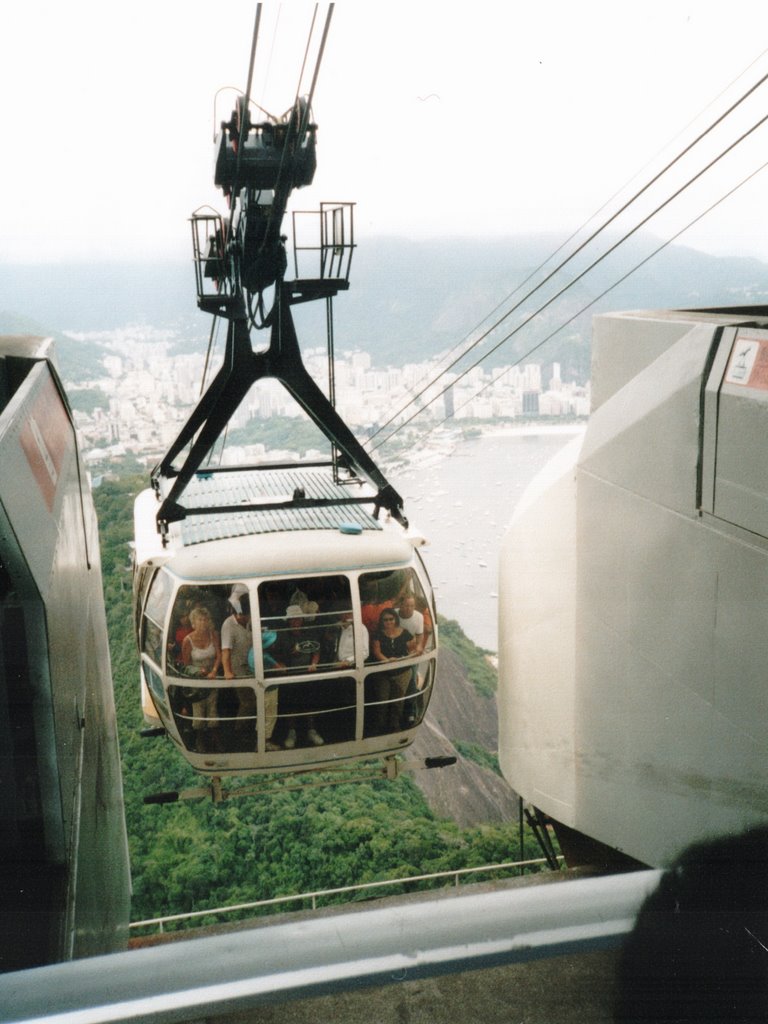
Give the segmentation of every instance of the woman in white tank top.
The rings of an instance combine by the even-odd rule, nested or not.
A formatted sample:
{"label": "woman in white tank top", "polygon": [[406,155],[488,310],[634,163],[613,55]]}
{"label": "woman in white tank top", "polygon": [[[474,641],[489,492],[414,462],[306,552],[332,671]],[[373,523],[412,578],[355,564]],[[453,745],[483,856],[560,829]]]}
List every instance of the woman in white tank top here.
{"label": "woman in white tank top", "polygon": [[[182,663],[186,674],[194,677],[213,679],[217,676],[221,663],[221,651],[219,635],[214,628],[208,610],[201,605],[192,609],[189,616],[192,631],[184,638],[182,645]],[[216,719],[217,711],[217,689],[203,690],[205,697],[192,703],[193,721],[192,725],[195,730],[215,727],[218,723]]]}

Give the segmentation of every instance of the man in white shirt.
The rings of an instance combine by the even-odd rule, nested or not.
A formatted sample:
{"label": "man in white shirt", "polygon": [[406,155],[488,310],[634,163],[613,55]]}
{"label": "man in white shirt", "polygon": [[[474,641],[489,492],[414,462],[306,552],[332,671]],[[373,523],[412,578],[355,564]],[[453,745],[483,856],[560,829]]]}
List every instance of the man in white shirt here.
{"label": "man in white shirt", "polygon": [[[415,608],[415,597],[411,594],[407,594],[401,599],[398,611],[401,627],[409,632],[417,642],[412,654],[418,656],[424,652],[427,637],[424,629],[424,615]],[[408,698],[404,722],[405,727],[412,727],[421,716],[421,700],[417,697],[420,687],[420,682],[417,668],[414,666],[411,671],[411,677],[406,694]]]}
{"label": "man in white shirt", "polygon": [[[249,654],[253,646],[249,594],[233,590],[229,602],[233,613],[222,623],[221,638],[223,672],[226,679],[246,679],[249,685],[236,687],[238,707],[239,729],[249,735],[249,725],[256,727],[257,706],[254,685],[254,671],[249,662]],[[266,694],[265,704],[266,718],[266,747],[267,751],[279,749],[270,739],[277,717],[277,690],[272,690]]]}
{"label": "man in white shirt", "polygon": [[248,654],[253,644],[249,598],[248,593],[230,597],[230,604],[233,613],[223,622],[221,632],[222,660],[224,675],[226,679],[253,677],[253,673],[248,663]]}
{"label": "man in white shirt", "polygon": [[421,612],[417,611],[415,605],[415,597],[409,594],[402,598],[398,612],[401,627],[409,632],[417,641],[417,645],[413,652],[415,656],[423,653],[426,641],[426,635],[424,631],[424,618]]}
{"label": "man in white shirt", "polygon": [[[353,667],[355,663],[355,641],[353,615],[351,609],[342,611],[339,618],[339,634],[336,649],[336,660],[339,667]],[[367,629],[362,631],[361,636],[363,644],[363,659],[367,658],[369,654],[369,638]]]}

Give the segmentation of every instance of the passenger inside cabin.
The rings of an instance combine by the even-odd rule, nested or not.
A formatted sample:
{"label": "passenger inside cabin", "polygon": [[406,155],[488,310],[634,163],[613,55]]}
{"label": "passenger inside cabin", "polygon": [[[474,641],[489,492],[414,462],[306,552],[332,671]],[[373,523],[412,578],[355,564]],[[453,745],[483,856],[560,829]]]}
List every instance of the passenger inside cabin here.
{"label": "passenger inside cabin", "polygon": [[[261,633],[262,661],[265,671],[270,669],[277,668],[281,669],[286,667],[277,662],[271,650],[277,639],[277,632],[266,628],[262,627]],[[249,667],[254,668],[253,660],[253,648],[249,657]]]}
{"label": "passenger inside cabin", "polygon": [[360,577],[361,616],[372,641],[378,629],[381,613],[386,609],[395,609],[408,591],[412,574],[403,570],[395,570],[383,573],[371,573]]}
{"label": "passenger inside cabin", "polygon": [[179,665],[181,662],[183,641],[193,628],[190,621],[190,615],[194,602],[189,599],[185,599],[180,604],[176,618],[175,626],[173,636],[173,653],[172,660],[174,664]]}
{"label": "passenger inside cabin", "polygon": [[[229,602],[232,614],[223,622],[221,637],[224,678],[229,679],[248,679],[252,685],[236,687],[233,691],[237,699],[235,741],[238,748],[255,749],[257,722],[257,701],[254,687],[255,675],[253,656],[253,637],[249,594],[246,585],[236,584],[230,593]],[[279,745],[272,741],[272,735],[277,719],[277,690],[269,690],[265,697],[265,745],[267,752],[280,749]]]}
{"label": "passenger inside cabin", "polygon": [[[400,616],[400,625],[412,635],[416,643],[412,653],[416,655],[421,655],[425,649],[427,636],[425,629],[423,614],[416,609],[416,598],[411,592],[402,597],[398,612]],[[413,725],[421,716],[421,699],[418,695],[423,684],[423,678],[419,678],[418,666],[413,665],[406,695],[408,699],[405,717],[405,725]]]}
{"label": "passenger inside cabin", "polygon": [[[377,706],[374,717],[374,731],[379,734],[401,730],[403,703],[411,678],[411,668],[404,669],[378,673],[374,678],[374,700]],[[400,627],[397,612],[392,608],[385,608],[380,614],[379,627],[374,635],[372,643],[372,654],[375,662],[391,662],[409,656],[408,644],[414,642],[409,633]]]}
{"label": "passenger inside cabin", "polygon": [[392,608],[383,610],[380,615],[378,629],[373,638],[372,649],[373,656],[376,661],[387,662],[411,656],[415,652],[417,642],[408,631],[403,628],[397,612]]}
{"label": "passenger inside cabin", "polygon": [[181,658],[184,674],[193,677],[215,679],[221,664],[221,646],[218,632],[214,629],[210,614],[207,608],[198,605],[190,611],[189,618],[191,629],[182,640]]}
{"label": "passenger inside cabin", "polygon": [[[286,610],[286,619],[272,650],[272,655],[278,664],[293,674],[316,672],[320,658],[321,645],[316,629],[311,623],[315,616],[306,617],[300,605],[290,605]],[[323,745],[325,741],[316,728],[312,707],[307,705],[307,687],[291,685],[281,687],[281,704],[287,715],[287,732],[282,744],[287,749],[293,749],[297,744],[299,730],[306,738],[306,743],[315,746]]]}
{"label": "passenger inside cabin", "polygon": [[415,644],[409,653],[420,655],[425,650],[426,636],[424,628],[424,617],[422,613],[416,610],[416,603],[415,596],[411,593],[407,593],[401,600],[400,605],[397,610],[401,627],[410,633],[415,642]]}
{"label": "passenger inside cabin", "polygon": [[221,635],[222,659],[224,677],[228,679],[252,677],[253,673],[248,664],[248,654],[253,644],[251,625],[250,600],[248,593],[233,588],[229,598],[231,613],[222,625]]}
{"label": "passenger inside cabin", "polygon": [[415,596],[415,603],[416,609],[420,612],[423,617],[424,633],[424,650],[431,650],[434,645],[434,628],[432,616],[427,600],[422,594],[418,593]]}
{"label": "passenger inside cabin", "polygon": [[381,615],[384,610],[394,609],[394,599],[387,599],[379,603],[371,601],[362,603],[361,608],[361,617],[371,640],[374,638],[379,628],[379,624]]}
{"label": "passenger inside cabin", "polygon": [[279,583],[265,582],[259,588],[259,609],[261,620],[269,624],[283,617],[286,602],[286,598]]}
{"label": "passenger inside cabin", "polygon": [[[328,631],[328,659],[334,668],[350,668],[355,666],[356,660],[354,618],[352,608],[342,608],[338,613],[337,625]],[[370,647],[368,630],[364,630],[362,636],[364,660],[369,657]]]}
{"label": "passenger inside cabin", "polygon": [[[376,701],[380,704],[376,717],[376,729],[381,733],[398,731],[402,728],[404,707],[403,703],[412,677],[412,671],[410,667],[399,670],[379,673],[376,677]],[[372,648],[373,657],[376,662],[393,662],[409,656],[415,651],[416,641],[407,630],[402,628],[397,612],[393,609],[383,609],[380,616],[378,629],[373,639]]]}
{"label": "passenger inside cabin", "polygon": [[[182,645],[182,655],[181,660],[184,674],[197,679],[216,679],[221,662],[221,651],[219,635],[213,626],[209,610],[202,606],[196,606],[190,612],[189,618],[192,629],[184,638]],[[218,724],[217,710],[218,692],[215,688],[201,688],[194,692],[190,691],[192,715],[192,729],[196,732],[214,730]],[[197,743],[197,749],[207,749],[207,745],[202,740]]]}

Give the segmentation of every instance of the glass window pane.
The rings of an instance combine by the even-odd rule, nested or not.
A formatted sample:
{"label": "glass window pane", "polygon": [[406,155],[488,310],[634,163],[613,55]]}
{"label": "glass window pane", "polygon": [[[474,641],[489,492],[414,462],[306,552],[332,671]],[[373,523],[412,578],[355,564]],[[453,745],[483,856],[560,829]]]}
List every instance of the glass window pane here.
{"label": "glass window pane", "polygon": [[273,742],[285,749],[317,746],[355,740],[356,707],[356,680],[351,677],[332,678],[320,677],[312,681],[280,684],[267,690],[267,697],[272,692],[276,693],[276,725],[271,737]]}
{"label": "glass window pane", "polygon": [[154,704],[159,713],[168,713],[168,708],[162,678],[156,670],[146,661],[142,660],[141,668],[144,674],[145,681],[149,690]]}
{"label": "glass window pane", "polygon": [[317,577],[304,577],[280,581],[269,581],[261,584],[258,593],[263,659],[265,674],[273,676],[282,673],[299,674],[329,671],[354,664],[356,657],[350,583],[344,575]]}
{"label": "glass window pane", "polygon": [[160,569],[152,582],[145,606],[145,614],[150,617],[156,624],[163,626],[173,586],[172,578],[164,569]]}
{"label": "glass window pane", "polygon": [[168,691],[175,722],[184,745],[191,751],[201,753],[224,753],[256,751],[257,723],[257,709],[256,694],[253,687],[210,687],[178,684],[169,686]]}
{"label": "glass window pane", "polygon": [[405,713],[406,699],[413,677],[415,667],[407,666],[394,670],[386,670],[368,674],[365,680],[365,698],[364,738],[368,738],[374,736],[398,732],[408,727],[405,722]]}
{"label": "glass window pane", "polygon": [[[408,639],[415,641],[409,650],[410,655],[417,655],[434,647],[434,633],[432,613],[420,579],[413,568],[361,574],[359,581],[362,619],[368,630],[372,643],[376,634],[380,632],[382,614],[395,612],[401,626],[409,635]],[[401,653],[397,657],[407,656]]]}
{"label": "glass window pane", "polygon": [[143,622],[142,637],[142,651],[158,665],[162,664],[162,628],[145,615]]}
{"label": "glass window pane", "polygon": [[435,667],[435,660],[428,660],[420,663],[413,667],[411,678],[408,685],[403,703],[402,723],[404,728],[411,728],[420,724],[426,712],[432,693],[432,689]]}
{"label": "glass window pane", "polygon": [[179,588],[174,603],[168,635],[167,658],[167,672],[195,679],[220,677],[222,673],[221,631],[223,623],[232,611],[227,601],[233,589],[233,584],[218,584],[214,585],[185,585]]}

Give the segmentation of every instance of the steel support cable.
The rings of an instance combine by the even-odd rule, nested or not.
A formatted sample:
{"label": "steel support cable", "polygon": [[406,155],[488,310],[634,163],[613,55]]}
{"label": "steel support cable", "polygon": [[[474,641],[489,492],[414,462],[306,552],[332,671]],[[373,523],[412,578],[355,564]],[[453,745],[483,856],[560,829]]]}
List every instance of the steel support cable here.
{"label": "steel support cable", "polygon": [[233,201],[230,205],[230,213],[229,234],[230,238],[234,220],[243,149],[246,133],[246,124],[249,118],[249,108],[255,61],[262,9],[262,3],[258,2],[256,9],[254,27],[252,35],[246,90],[244,94],[239,129],[237,157],[234,178],[231,190]]}
{"label": "steel support cable", "polygon": [[[461,372],[454,381],[447,385],[385,438],[373,446],[371,450],[375,450],[394,436],[401,429],[406,426],[422,411],[443,395],[456,384],[564,294],[643,227],[650,220],[679,196],[736,147],[752,134],[768,120],[768,113],[761,118],[647,215],[587,267],[552,296],[479,358]],[[421,396],[428,388],[424,388],[420,393]]]}
{"label": "steel support cable", "polygon": [[208,374],[218,334],[219,319],[218,315],[214,315],[211,325],[205,359],[199,394],[202,395],[207,387],[208,381]]}
{"label": "steel support cable", "polygon": [[[274,21],[268,57],[261,84],[262,95],[266,95],[271,75],[271,71],[275,54],[277,40],[281,34],[281,18],[283,9],[282,4],[278,4],[276,16]],[[258,104],[253,103],[266,117],[270,116],[267,111]]]}
{"label": "steel support cable", "polygon": [[[307,103],[297,130],[297,135],[299,139],[307,129],[309,116],[329,31],[335,4],[331,3],[328,10],[319,48],[309,92],[307,96]],[[308,37],[304,60],[299,78],[293,109],[295,110],[298,103],[300,90],[312,35],[314,30],[314,26],[318,5],[316,4]],[[280,184],[283,173],[285,160],[290,139],[289,133],[286,132],[276,183]]]}
{"label": "steel support cable", "polygon": [[533,354],[575,320],[582,315],[672,243],[753,178],[768,167],[767,160],[739,182],[728,191],[620,277],[593,299],[533,346],[508,367],[495,379],[486,383],[472,396],[456,408],[451,416],[446,416],[437,423],[427,429],[423,436],[427,436],[445,423],[461,409],[477,398],[492,385]]}
{"label": "steel support cable", "polygon": [[318,12],[319,4],[315,3],[306,45],[294,100],[294,103],[298,102],[300,96],[304,74],[306,67],[311,43],[314,32],[314,28]]}
{"label": "steel support cable", "polygon": [[[200,389],[199,395],[201,399],[209,385],[208,373],[211,368],[212,356],[217,346],[218,342],[221,319],[216,313],[212,320]],[[229,427],[227,423],[220,439],[221,443],[218,457],[215,456],[215,445],[211,448],[205,460],[205,466],[211,466],[215,460],[220,465],[224,449],[226,445],[226,439]],[[193,439],[190,444],[194,443]]]}
{"label": "steel support cable", "polygon": [[335,6],[335,3],[330,3],[327,14],[318,54],[315,64],[315,68],[308,96],[307,115],[308,117],[308,111],[311,107],[322,61],[323,60],[326,43]]}
{"label": "steel support cable", "polygon": [[[665,174],[720,124],[768,79],[767,72],[737,100],[719,116],[676,156],[670,161],[642,187],[637,191],[616,211],[596,229],[574,250],[519,300],[460,355],[431,380],[414,396],[398,410],[369,438],[369,442],[381,433],[432,387],[471,351],[479,345],[517,309],[545,285],[593,241],[600,234],[647,191]],[[487,358],[499,345],[495,345],[483,358]],[[626,239],[638,229],[636,228],[622,239]],[[666,203],[654,211],[651,217],[662,208]],[[572,283],[577,281],[583,276],[582,272]],[[746,136],[742,136],[734,145],[741,141]],[[613,251],[614,246],[604,256]],[[726,149],[721,156],[730,151]],[[704,170],[708,170],[709,164]],[[592,269],[593,263],[588,269]],[[380,446],[376,445],[372,450]]]}
{"label": "steel support cable", "polygon": [[[300,140],[307,129],[309,115],[323,57],[334,7],[331,2],[327,15],[315,64],[310,90],[305,109],[296,129],[296,138]],[[283,186],[283,177],[286,158],[291,141],[291,133],[286,131],[280,158],[274,190],[276,195]],[[296,110],[298,103],[298,90],[300,90],[308,53],[312,38],[318,5],[316,3],[306,45],[304,59],[297,87],[297,91],[292,110]],[[275,214],[272,207],[268,217],[260,252],[263,251],[269,237]],[[262,306],[262,301],[260,296],[258,305]],[[252,318],[250,326],[255,326]]]}
{"label": "steel support cable", "polygon": [[[443,359],[450,359],[454,352],[466,344],[477,331],[524,287],[532,280],[594,221],[605,210],[619,197],[640,174],[648,168],[704,114],[720,99],[756,64],[768,53],[767,49],[761,52],[748,66],[733,79],[693,118],[649,160],[621,186],[551,253],[519,283],[487,314],[456,343],[448,351]],[[389,424],[384,424],[369,437],[366,443],[370,443]],[[401,413],[418,397],[409,390],[410,400],[400,411]],[[468,347],[462,354],[466,354]]]}
{"label": "steel support cable", "polygon": [[[257,5],[249,63],[249,67],[244,102],[245,111],[247,111],[250,101],[255,65],[255,59],[260,25],[262,6],[260,1]],[[244,136],[244,122],[240,127],[239,148],[242,148]]]}

